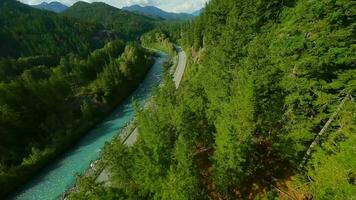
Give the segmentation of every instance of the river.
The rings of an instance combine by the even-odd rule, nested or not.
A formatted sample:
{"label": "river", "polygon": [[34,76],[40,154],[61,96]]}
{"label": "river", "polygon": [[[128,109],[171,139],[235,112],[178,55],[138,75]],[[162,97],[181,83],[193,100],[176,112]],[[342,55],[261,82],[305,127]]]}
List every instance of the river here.
{"label": "river", "polygon": [[85,136],[73,147],[54,162],[50,164],[45,168],[34,178],[10,198],[16,200],[51,200],[58,199],[69,188],[73,186],[76,174],[80,174],[86,171],[92,161],[97,160],[105,143],[113,139],[125,126],[128,123],[134,118],[134,112],[132,104],[133,98],[143,104],[146,99],[150,96],[154,86],[160,82],[162,78],[163,64],[170,57],[166,54],[161,52],[155,63],[149,71],[135,92],[125,101],[109,116],[99,124]]}

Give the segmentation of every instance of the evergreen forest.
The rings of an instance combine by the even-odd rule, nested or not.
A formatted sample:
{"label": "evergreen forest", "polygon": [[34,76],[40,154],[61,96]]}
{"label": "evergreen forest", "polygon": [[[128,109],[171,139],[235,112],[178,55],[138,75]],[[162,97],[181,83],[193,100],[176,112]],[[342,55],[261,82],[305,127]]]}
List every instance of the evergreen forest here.
{"label": "evergreen forest", "polygon": [[[26,182],[46,165],[68,149],[86,133],[105,117],[134,91],[154,62],[155,53],[142,47],[139,42],[129,41],[118,32],[112,29],[108,30],[105,25],[95,22],[89,22],[55,13],[35,9],[14,0],[1,0],[0,5],[0,169],[0,198],[14,191]],[[139,36],[142,30],[130,30]]]}
{"label": "evergreen forest", "polygon": [[[151,49],[158,49],[170,55],[172,60],[166,63],[162,83],[156,87],[147,104],[143,107],[133,101],[136,115],[133,123],[139,132],[135,144],[126,145],[119,136],[107,143],[101,153],[100,167],[109,171],[109,181],[97,182],[97,172],[78,175],[75,185],[66,195],[66,199],[81,200],[151,199],[174,200],[246,200],[353,200],[356,195],[356,0],[210,0],[197,18],[188,21],[168,22],[114,8],[106,4],[78,2],[61,14],[36,10],[13,0],[1,0],[0,5],[0,196],[11,193],[49,162],[72,145],[116,107],[136,88],[152,65],[157,54]],[[170,68],[177,56],[177,45],[182,47],[187,56],[187,62],[182,83],[176,88]]]}
{"label": "evergreen forest", "polygon": [[321,0],[317,1],[301,0],[244,0],[211,0],[199,17],[190,22],[166,26],[160,29],[185,48],[188,55],[188,64],[181,87],[176,91],[168,73],[164,85],[153,94],[154,104],[143,109],[137,108],[137,122],[140,133],[138,140],[133,146],[124,145],[120,139],[106,146],[102,160],[110,168],[111,178],[110,183],[97,183],[93,177],[83,176],[78,179],[78,188],[69,199],[167,199],[171,200],[196,199],[299,199],[342,200],[355,198],[356,194],[356,134],[356,104],[354,99],[356,92],[356,49],[355,42],[356,2],[347,0]]}

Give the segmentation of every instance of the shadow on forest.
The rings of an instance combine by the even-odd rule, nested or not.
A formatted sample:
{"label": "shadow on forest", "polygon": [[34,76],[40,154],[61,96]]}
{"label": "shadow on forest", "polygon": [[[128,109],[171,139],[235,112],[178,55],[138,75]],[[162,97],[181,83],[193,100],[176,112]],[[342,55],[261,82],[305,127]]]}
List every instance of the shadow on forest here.
{"label": "shadow on forest", "polygon": [[289,199],[302,200],[304,196],[291,187],[291,179],[295,172],[290,164],[284,160],[280,158],[277,154],[272,152],[272,143],[266,140],[260,140],[255,142],[254,152],[249,163],[254,167],[251,173],[239,187],[233,187],[229,188],[230,197],[220,194],[212,178],[213,170],[213,162],[210,160],[215,150],[211,149],[201,150],[205,148],[198,145],[197,150],[198,153],[195,155],[196,163],[200,173],[200,182],[205,189],[210,199],[215,199],[219,200],[226,199],[255,199],[259,197],[267,197],[269,191],[273,191],[280,197],[285,197],[281,199]]}

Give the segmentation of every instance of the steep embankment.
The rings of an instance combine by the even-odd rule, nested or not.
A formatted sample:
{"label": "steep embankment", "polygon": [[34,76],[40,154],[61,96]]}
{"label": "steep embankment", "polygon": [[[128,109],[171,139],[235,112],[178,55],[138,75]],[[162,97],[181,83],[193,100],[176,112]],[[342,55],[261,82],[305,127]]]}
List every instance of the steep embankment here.
{"label": "steep embankment", "polygon": [[134,43],[130,44],[117,40],[108,43],[103,47],[104,43],[112,39],[109,35],[100,31],[104,26],[96,25],[71,18],[58,15],[54,13],[35,9],[14,0],[5,0],[0,2],[0,22],[1,26],[0,35],[0,155],[0,196],[4,196],[24,183],[40,169],[69,147],[89,129],[105,117],[107,113],[130,94],[140,82],[153,62],[151,53]]}
{"label": "steep embankment", "polygon": [[[67,149],[85,133],[97,123],[101,121],[105,116],[128,96],[139,84],[152,64],[151,54],[138,45],[125,45],[121,40],[107,44],[104,48],[95,51],[86,59],[80,59],[79,57],[67,56],[62,57],[61,62],[58,66],[51,67],[42,65],[38,67],[33,67],[25,70],[8,82],[2,82],[0,86],[0,96],[1,107],[8,114],[3,116],[2,120],[9,123],[1,124],[4,131],[0,136],[6,139],[1,141],[1,158],[2,162],[0,175],[1,195],[5,194],[27,181],[31,176],[59,154]],[[10,118],[11,114],[16,116],[15,120]],[[14,115],[18,112],[22,115]]]}
{"label": "steep embankment", "polygon": [[[98,185],[105,183],[105,185],[110,185],[115,179],[110,175],[115,174],[115,168],[112,164],[110,160],[110,154],[114,153],[111,148],[117,148],[117,145],[124,145],[127,147],[131,147],[135,145],[137,141],[140,137],[139,130],[140,124],[135,123],[131,122],[130,126],[121,131],[121,135],[113,140],[110,144],[107,144],[102,153],[102,157],[100,161],[96,162],[89,171],[83,176],[77,179],[76,185],[74,189],[70,192],[68,197],[66,198],[73,199],[79,198],[84,193],[90,193],[96,191]],[[174,67],[174,72],[172,72],[172,80],[165,80],[162,84],[164,85],[173,80],[173,81],[177,90],[179,86],[183,77],[187,62],[185,53],[181,47],[176,46],[176,51],[178,55],[178,58],[176,63],[176,67],[172,66],[172,62],[165,62],[164,65],[170,64],[167,66],[163,66],[163,69],[166,74],[166,78],[168,78],[167,73],[169,73],[173,70],[164,67]],[[167,37],[167,40],[159,40],[154,42],[156,48],[162,49],[166,48],[168,43],[173,45]],[[150,101],[149,105],[145,106],[145,109],[150,106],[155,104],[154,97]],[[87,188],[88,184],[93,186],[93,191]],[[145,36],[147,40],[147,38],[153,35],[149,33]],[[159,35],[164,35],[161,31]],[[173,56],[175,54],[171,55],[171,59],[173,59]],[[114,169],[114,173],[112,173],[111,169]],[[138,126],[135,128],[136,124]]]}
{"label": "steep embankment", "polygon": [[[197,20],[183,25],[177,39],[188,49],[188,65],[184,85],[177,91],[173,82],[167,76],[164,85],[153,96],[155,104],[148,109],[138,111],[139,135],[137,142],[133,146],[128,147],[119,142],[109,148],[105,156],[113,174],[113,185],[105,186],[88,181],[92,187],[83,188],[82,194],[103,195],[109,199],[114,199],[113,193],[127,199],[225,199],[288,198],[349,199],[356,195],[355,182],[354,148],[356,123],[354,95],[356,91],[355,78],[355,2],[343,0],[323,0],[319,1],[297,0],[284,1],[254,0],[241,1],[231,0],[212,0]],[[306,168],[298,168],[311,145],[320,132],[323,137],[313,150]],[[300,177],[300,188],[296,182],[296,176]]]}
{"label": "steep embankment", "polygon": [[[355,4],[349,1],[250,1],[241,2],[231,1],[212,1],[199,19],[186,27],[181,41],[192,48],[191,55],[202,55],[194,61],[187,78],[189,87],[188,91],[199,92],[199,96],[204,103],[194,110],[203,110],[206,126],[211,128],[204,137],[211,138],[207,146],[214,148],[208,157],[212,162],[206,167],[203,184],[211,198],[245,198],[282,196],[281,198],[295,198],[305,197],[319,199],[348,199],[356,194],[353,181],[355,169],[351,158],[356,155],[350,144],[354,142],[355,118],[355,103],[348,95],[355,96],[355,42],[353,38],[355,33]],[[307,152],[312,153],[305,168],[299,168]],[[321,134],[320,138],[312,150],[308,151],[315,138]],[[332,170],[338,171],[337,175],[327,174]],[[300,177],[300,184],[296,184],[296,176]],[[334,185],[339,185],[338,189],[331,189]],[[336,157],[340,159],[339,163],[335,162]],[[287,197],[284,191],[291,192]]]}
{"label": "steep embankment", "polygon": [[[160,56],[156,58],[154,64],[147,73],[142,81],[135,91],[124,101],[117,106],[109,116],[104,119],[94,127],[91,128],[86,135],[80,138],[77,143],[70,148],[66,153],[40,171],[34,179],[17,193],[15,195],[16,199],[21,200],[39,200],[56,199],[64,196],[64,192],[74,185],[77,174],[81,174],[89,168],[87,167],[93,168],[93,161],[98,159],[98,158],[102,152],[104,145],[116,137],[119,132],[131,121],[134,115],[134,109],[131,101],[143,102],[148,98],[156,83],[161,80],[163,64],[168,56],[164,54],[160,54]],[[123,90],[121,87],[120,90],[113,93],[117,94],[122,94]],[[117,96],[115,99],[120,100]],[[92,173],[92,168],[89,172]],[[96,169],[98,166],[94,165]]]}

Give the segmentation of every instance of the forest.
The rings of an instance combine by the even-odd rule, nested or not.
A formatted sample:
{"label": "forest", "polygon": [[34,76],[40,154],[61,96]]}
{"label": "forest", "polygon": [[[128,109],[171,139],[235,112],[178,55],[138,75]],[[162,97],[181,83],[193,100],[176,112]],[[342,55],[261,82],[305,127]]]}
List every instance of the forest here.
{"label": "forest", "polygon": [[347,0],[210,0],[199,17],[190,21],[166,24],[155,19],[114,8],[102,3],[78,3],[62,14],[36,10],[14,0],[0,0],[0,197],[7,195],[28,181],[38,171],[77,141],[127,97],[138,85],[154,62],[155,54],[147,48],[160,49],[175,56],[174,43],[182,46],[187,54],[188,61],[182,84],[177,90],[167,64],[162,84],[156,87],[148,105],[143,108],[134,103],[139,134],[136,142],[131,146],[124,145],[120,137],[106,144],[102,152],[101,162],[110,172],[110,182],[97,182],[95,176],[78,175],[75,189],[66,198],[77,200],[152,199],[183,200],[208,199],[226,200],[241,199],[350,200],[356,197],[356,42],[356,2]]}
{"label": "forest", "polygon": [[83,20],[91,23],[102,24],[106,30],[111,32],[114,31],[118,36],[120,38],[132,40],[138,39],[142,34],[151,30],[158,25],[163,20],[159,19],[150,17],[137,14],[113,7],[101,2],[88,3],[80,1],[76,3],[63,13],[64,16],[68,16]]}
{"label": "forest", "polygon": [[5,77],[0,84],[1,142],[0,148],[1,156],[1,164],[0,183],[5,193],[8,184],[11,188],[10,181],[16,182],[20,179],[26,179],[27,172],[34,170],[47,160],[53,158],[59,150],[67,148],[71,141],[78,139],[84,132],[92,127],[134,90],[147,71],[153,64],[152,54],[137,44],[126,44],[121,41],[114,41],[107,44],[101,49],[96,50],[84,59],[72,54],[63,57],[59,60],[51,57],[30,57],[15,59],[5,59],[0,61],[1,74]]}
{"label": "forest", "polygon": [[[112,30],[108,33],[103,32],[105,26],[99,23],[82,21],[77,19],[35,9],[14,0],[5,0],[0,2],[0,147],[0,198],[12,192],[29,180],[32,176],[47,164],[69,148],[114,109],[134,91],[154,62],[155,53],[142,47],[139,42],[129,41],[122,37],[118,37],[119,33]],[[137,35],[142,34],[137,30]]]}
{"label": "forest", "polygon": [[[354,99],[356,94],[356,47],[355,42],[356,2],[347,0],[321,0],[317,1],[301,0],[247,0],[243,1],[229,0],[211,0],[199,17],[193,21],[166,27],[171,38],[183,45],[190,58],[181,88],[176,90],[169,74],[165,76],[164,83],[153,95],[153,104],[143,109],[137,108],[137,122],[140,134],[137,142],[132,146],[125,146],[119,138],[105,147],[102,160],[110,170],[110,183],[97,183],[93,177],[79,177],[77,182],[80,187],[70,195],[69,199],[165,199],[175,200],[194,199],[297,199],[338,200],[353,199],[356,195],[356,104]],[[152,37],[143,40],[150,41]]]}
{"label": "forest", "polygon": [[0,0],[0,23],[1,27],[0,32],[0,57],[15,57],[39,55],[54,55],[58,56],[70,53],[75,53],[81,55],[85,55],[97,48],[101,48],[109,39],[109,37],[105,35],[103,36],[99,34],[103,27],[102,25],[84,22],[80,22],[75,19],[57,15],[51,12],[37,10],[13,0]]}
{"label": "forest", "polygon": [[140,39],[143,46],[153,49],[159,49],[165,52],[166,52],[173,57],[176,55],[176,51],[172,40],[169,36],[169,34],[163,30],[159,29],[155,29],[142,35],[141,39]]}

